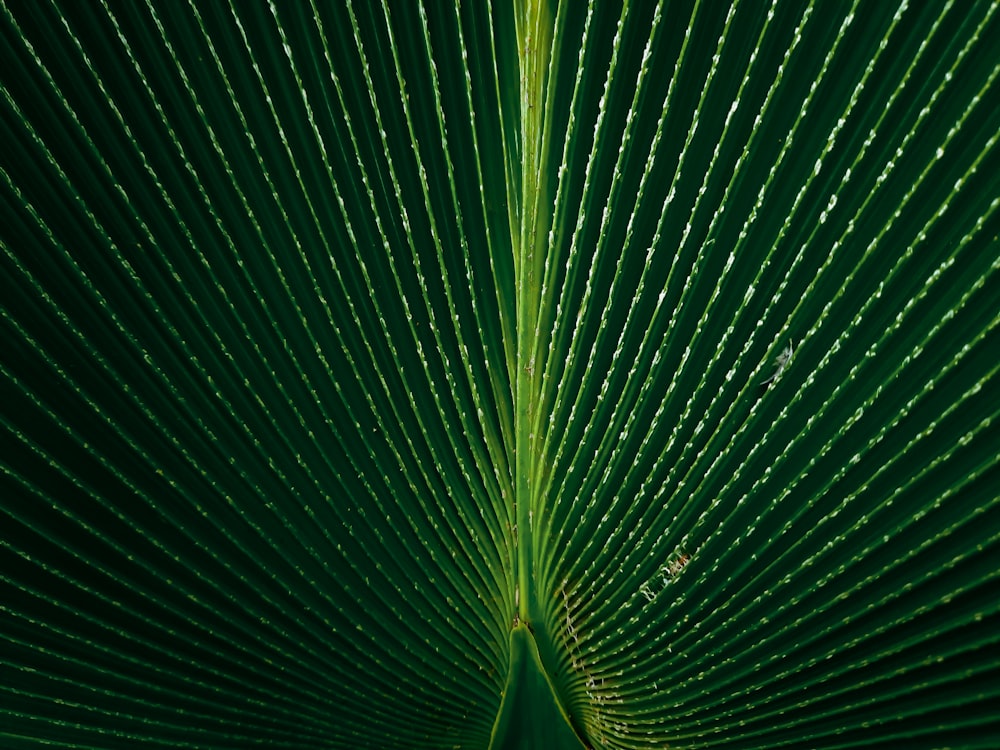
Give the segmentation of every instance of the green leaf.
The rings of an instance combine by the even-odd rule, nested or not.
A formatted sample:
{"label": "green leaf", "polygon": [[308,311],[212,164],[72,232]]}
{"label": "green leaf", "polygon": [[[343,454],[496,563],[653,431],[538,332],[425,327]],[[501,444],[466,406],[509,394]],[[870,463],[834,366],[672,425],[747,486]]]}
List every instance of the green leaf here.
{"label": "green leaf", "polygon": [[999,744],[1000,362],[1000,3],[764,2],[364,2],[188,0],[0,0],[0,744],[13,748],[634,747],[995,747]]}

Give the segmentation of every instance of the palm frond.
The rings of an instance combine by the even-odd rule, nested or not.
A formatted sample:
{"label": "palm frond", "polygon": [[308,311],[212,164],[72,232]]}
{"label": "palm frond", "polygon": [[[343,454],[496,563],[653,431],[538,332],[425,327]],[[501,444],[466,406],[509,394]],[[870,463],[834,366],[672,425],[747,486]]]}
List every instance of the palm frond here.
{"label": "palm frond", "polygon": [[1000,306],[1000,3],[569,3],[87,2],[0,2],[0,342],[0,736],[7,747],[732,747],[993,747],[998,742],[1000,513],[997,439]]}

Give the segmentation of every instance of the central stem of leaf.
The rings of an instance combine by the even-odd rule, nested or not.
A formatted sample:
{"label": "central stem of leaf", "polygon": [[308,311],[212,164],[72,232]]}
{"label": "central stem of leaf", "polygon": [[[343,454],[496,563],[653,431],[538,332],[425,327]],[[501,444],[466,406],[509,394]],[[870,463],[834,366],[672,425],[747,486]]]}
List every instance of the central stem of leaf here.
{"label": "central stem of leaf", "polygon": [[536,533],[539,521],[537,488],[532,485],[538,462],[537,448],[541,441],[535,433],[536,413],[540,400],[542,361],[539,343],[543,322],[539,318],[549,219],[547,171],[543,162],[545,84],[551,45],[553,20],[548,2],[528,0],[517,12],[518,55],[520,67],[520,109],[522,160],[519,233],[516,237],[515,266],[517,277],[517,333],[515,391],[515,517],[517,525],[517,577],[519,618],[528,623],[538,622],[540,613],[535,575]]}

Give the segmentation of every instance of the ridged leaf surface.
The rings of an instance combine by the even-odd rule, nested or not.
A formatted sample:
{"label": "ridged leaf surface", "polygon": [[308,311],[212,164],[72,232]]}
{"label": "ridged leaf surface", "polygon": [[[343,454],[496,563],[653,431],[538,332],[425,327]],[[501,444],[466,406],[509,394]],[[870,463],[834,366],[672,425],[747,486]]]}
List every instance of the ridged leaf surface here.
{"label": "ridged leaf surface", "polygon": [[0,0],[0,744],[11,748],[658,747],[685,748],[994,747],[1000,742],[1000,376],[1000,5],[996,2],[463,2]]}

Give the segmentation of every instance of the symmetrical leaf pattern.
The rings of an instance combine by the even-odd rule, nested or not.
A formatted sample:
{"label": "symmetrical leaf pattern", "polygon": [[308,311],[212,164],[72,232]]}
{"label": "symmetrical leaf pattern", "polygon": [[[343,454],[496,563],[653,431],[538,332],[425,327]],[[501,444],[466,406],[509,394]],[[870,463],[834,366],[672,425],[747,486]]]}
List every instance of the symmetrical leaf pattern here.
{"label": "symmetrical leaf pattern", "polygon": [[[5,747],[129,748],[530,747],[536,741],[600,748],[995,747],[1000,740],[1000,442],[1000,2],[570,1],[0,0],[0,738]],[[531,690],[552,691],[552,707],[532,706]]]}

